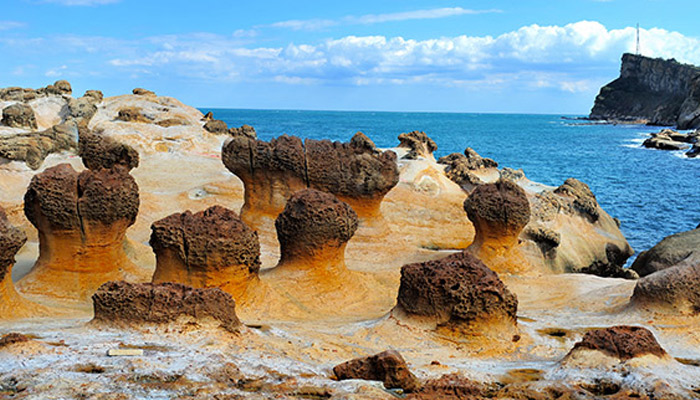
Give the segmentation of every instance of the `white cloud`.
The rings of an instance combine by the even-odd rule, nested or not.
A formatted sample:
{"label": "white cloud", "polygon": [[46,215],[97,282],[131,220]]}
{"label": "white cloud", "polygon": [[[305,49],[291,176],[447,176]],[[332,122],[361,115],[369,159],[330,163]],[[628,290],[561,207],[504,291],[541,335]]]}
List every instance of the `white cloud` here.
{"label": "white cloud", "polygon": [[444,8],[428,9],[394,13],[376,14],[370,14],[359,16],[347,16],[337,19],[325,19],[291,20],[283,21],[259,27],[285,28],[295,30],[302,30],[313,31],[320,30],[340,25],[365,25],[399,21],[416,20],[435,19],[463,15],[470,15],[502,12],[495,9],[483,10],[479,10],[465,9],[461,7]]}
{"label": "white cloud", "polygon": [[122,0],[43,0],[43,3],[47,3],[68,6],[95,6],[111,4],[117,3]]}
{"label": "white cloud", "polygon": [[20,22],[14,21],[0,21],[0,31],[9,30],[23,27],[25,24]]}
{"label": "white cloud", "polygon": [[68,66],[66,65],[62,65],[62,66],[48,70],[45,74],[46,77],[54,78],[62,76],[68,68]]}

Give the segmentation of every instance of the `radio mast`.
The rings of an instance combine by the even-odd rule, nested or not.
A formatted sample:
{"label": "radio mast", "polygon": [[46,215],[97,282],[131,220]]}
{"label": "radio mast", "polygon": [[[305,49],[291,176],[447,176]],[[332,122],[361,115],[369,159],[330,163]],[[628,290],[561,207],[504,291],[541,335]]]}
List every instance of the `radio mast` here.
{"label": "radio mast", "polygon": [[637,23],[636,32],[636,54],[639,55],[640,55],[640,32],[639,23]]}

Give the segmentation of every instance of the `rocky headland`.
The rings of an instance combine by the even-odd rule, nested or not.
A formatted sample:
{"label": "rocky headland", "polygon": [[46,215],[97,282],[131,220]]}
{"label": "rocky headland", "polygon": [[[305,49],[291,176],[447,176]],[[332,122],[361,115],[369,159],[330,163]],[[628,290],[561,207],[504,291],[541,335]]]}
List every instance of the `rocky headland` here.
{"label": "rocky headland", "polygon": [[[41,89],[0,89],[0,306],[0,395],[15,398],[194,398],[465,399],[499,399],[696,398],[700,392],[699,273],[695,230],[670,237],[640,255],[631,269],[623,267],[633,252],[614,218],[603,209],[587,184],[573,177],[554,187],[530,181],[523,171],[504,168],[470,148],[436,159],[438,145],[425,131],[397,132],[396,148],[379,148],[361,132],[340,143],[286,135],[261,141],[252,126],[235,127],[176,100],[139,87],[126,96],[106,97],[92,89],[76,99],[68,82],[60,81]],[[661,76],[685,76],[680,67]],[[628,65],[624,76],[629,80],[637,71]],[[657,69],[631,57],[642,69]],[[663,122],[666,108],[653,115]]]}

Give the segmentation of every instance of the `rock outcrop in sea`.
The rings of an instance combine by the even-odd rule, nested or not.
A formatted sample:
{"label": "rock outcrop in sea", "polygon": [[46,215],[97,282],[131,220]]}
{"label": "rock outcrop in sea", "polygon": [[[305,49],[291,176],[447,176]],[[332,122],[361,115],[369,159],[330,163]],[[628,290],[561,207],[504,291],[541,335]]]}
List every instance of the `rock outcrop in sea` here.
{"label": "rock outcrop in sea", "polygon": [[653,125],[676,126],[680,129],[692,129],[700,127],[700,95],[700,68],[692,65],[682,64],[673,59],[669,60],[657,59],[626,53],[622,58],[620,77],[601,88],[590,114],[590,118],[603,120],[641,122]]}

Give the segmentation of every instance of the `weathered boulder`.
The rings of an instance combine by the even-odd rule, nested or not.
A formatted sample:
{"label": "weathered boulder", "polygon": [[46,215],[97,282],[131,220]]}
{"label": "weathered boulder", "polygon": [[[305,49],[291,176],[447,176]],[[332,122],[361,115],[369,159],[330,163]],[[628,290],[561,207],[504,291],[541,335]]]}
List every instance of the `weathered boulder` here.
{"label": "weathered boulder", "polygon": [[76,122],[67,122],[62,124],[56,125],[49,129],[38,132],[21,133],[12,135],[4,135],[0,136],[0,157],[12,161],[16,161],[25,162],[28,167],[32,169],[37,169],[41,167],[45,158],[50,154],[74,149],[78,146],[79,126]]}
{"label": "weathered boulder", "polygon": [[693,254],[683,262],[671,267],[653,273],[640,279],[635,287],[631,300],[632,304],[646,309],[659,311],[668,314],[696,315],[700,314],[700,255]]}
{"label": "weathered boulder", "polygon": [[138,167],[139,163],[139,153],[131,147],[121,143],[110,137],[100,133],[95,133],[85,130],[80,136],[79,149],[79,153],[86,168],[93,170],[106,169],[110,169],[118,165],[130,170]]}
{"label": "weathered boulder", "polygon": [[493,325],[514,327],[516,323],[516,315],[518,303],[516,296],[508,290],[495,272],[491,270],[478,259],[468,252],[461,252],[438,260],[406,265],[401,268],[401,281],[398,294],[398,306],[410,315],[429,317],[440,326],[444,326],[463,332],[489,330]]}
{"label": "weathered boulder", "polygon": [[22,308],[22,300],[15,290],[11,274],[12,268],[15,262],[15,256],[23,246],[27,240],[26,234],[22,230],[17,228],[10,224],[4,210],[0,207],[0,320],[13,318],[21,315],[19,308]]}
{"label": "weathered boulder", "polygon": [[72,95],[72,89],[71,85],[68,81],[64,80],[58,80],[52,85],[47,86],[46,91],[52,94],[65,95]]}
{"label": "weathered boulder", "polygon": [[671,235],[665,238],[650,249],[646,251],[641,252],[630,268],[637,272],[642,277],[646,276],[658,271],[676,266],[693,256],[700,256],[700,229],[692,230]]}
{"label": "weathered boulder", "polygon": [[2,109],[2,119],[0,122],[3,125],[15,128],[21,128],[33,130],[37,129],[37,124],[36,117],[33,110],[29,105],[22,103],[15,103]]}
{"label": "weathered boulder", "polygon": [[463,154],[453,153],[438,159],[438,163],[446,165],[445,172],[450,179],[456,183],[463,189],[469,192],[475,187],[484,183],[477,173],[478,172],[490,169],[494,169],[498,167],[498,163],[491,159],[482,157],[471,148],[466,148]]}
{"label": "weathered boulder", "polygon": [[333,142],[326,140],[319,141],[307,139],[303,142],[299,138],[285,135],[267,142],[254,139],[245,135],[237,135],[228,139],[223,148],[222,159],[226,167],[243,181],[245,186],[245,203],[241,212],[242,219],[252,226],[257,226],[257,220],[264,216],[271,217],[277,216],[284,208],[287,200],[293,193],[307,187],[331,193],[350,204],[360,217],[369,219],[380,216],[379,209],[382,199],[398,182],[398,172],[395,153],[390,151],[380,152],[366,136],[358,132],[349,143]]}
{"label": "weathered boulder", "polygon": [[590,189],[588,185],[574,178],[569,178],[553,192],[562,196],[573,198],[573,201],[569,207],[569,212],[576,212],[587,217],[592,222],[597,221],[600,216],[600,212],[596,197],[595,196]]}
{"label": "weathered boulder", "polygon": [[613,360],[605,360],[614,363],[625,362],[635,358],[650,355],[662,358],[668,357],[666,351],[661,347],[652,333],[647,328],[632,326],[614,326],[612,327],[592,330],[586,333],[581,341],[577,342],[563,360],[562,364],[589,367],[599,367],[606,364],[593,354],[598,353]]}
{"label": "weathered boulder", "polygon": [[129,106],[120,109],[116,118],[118,120],[126,122],[146,123],[150,123],[153,121],[143,114],[141,108],[133,106]]}
{"label": "weathered boulder", "polygon": [[686,156],[690,158],[694,158],[700,155],[700,144],[696,143],[697,144],[693,144],[692,148],[687,152],[686,151]]}
{"label": "weathered boulder", "polygon": [[103,101],[104,97],[103,93],[101,91],[97,90],[87,90],[83,96],[83,97],[88,98],[90,98],[93,102],[94,103],[100,103]]}
{"label": "weathered boulder", "polygon": [[464,202],[464,208],[469,219],[473,223],[476,232],[474,240],[467,250],[478,257],[491,268],[499,272],[515,272],[527,269],[527,262],[517,249],[520,234],[528,223],[530,219],[530,206],[525,192],[521,187],[509,180],[502,179],[494,183],[477,186]]}
{"label": "weathered boulder", "polygon": [[150,243],[156,255],[157,261],[156,269],[153,279],[153,283],[174,282],[186,284],[196,288],[218,287],[234,296],[240,302],[250,286],[259,284],[260,250],[257,233],[244,224],[235,212],[220,206],[213,206],[206,210],[194,214],[189,211],[174,214],[153,223]]}
{"label": "weathered boulder", "polygon": [[203,288],[197,289],[180,284],[167,282],[159,284],[145,283],[131,283],[120,281],[118,282],[108,282],[100,286],[92,297],[94,310],[94,322],[107,325],[128,326],[134,326],[138,327],[146,323],[171,325],[183,317],[205,325],[211,319],[220,327],[231,332],[236,332],[240,330],[241,324],[236,315],[234,298],[217,288]]}
{"label": "weathered boulder", "polygon": [[432,153],[438,149],[437,144],[432,139],[428,137],[426,133],[421,131],[413,131],[409,133],[403,133],[398,136],[400,143],[398,147],[408,149],[408,153],[402,157],[405,159],[416,159],[420,157],[425,158],[433,158]]}
{"label": "weathered boulder", "polygon": [[0,100],[5,101],[10,101],[25,102],[33,100],[37,98],[53,95],[55,96],[68,95],[72,94],[72,89],[70,83],[63,80],[59,80],[52,85],[48,85],[47,87],[36,89],[13,87],[4,88],[0,89]]}
{"label": "weathered boulder", "polygon": [[136,88],[132,90],[132,92],[134,95],[143,96],[155,96],[155,93],[152,91],[142,88]]}
{"label": "weathered boulder", "polygon": [[227,125],[224,121],[213,119],[208,121],[204,124],[203,128],[207,131],[214,134],[226,134],[229,130]]}
{"label": "weathered boulder", "polygon": [[96,105],[99,101],[96,100],[96,98],[89,96],[85,96],[77,99],[70,98],[68,102],[69,115],[73,118],[79,119],[83,119],[88,121],[95,115],[97,111],[97,107]]}
{"label": "weathered boulder", "polygon": [[[39,232],[40,252],[39,258],[30,273],[18,282],[18,288],[24,293],[81,302],[88,301],[93,292],[103,283],[112,280],[128,280],[143,279],[144,272],[127,259],[124,247],[126,229],[134,223],[139,207],[139,197],[138,186],[126,167],[118,165],[108,169],[85,170],[79,174],[68,164],[60,164],[34,176],[25,195],[24,207],[25,215]],[[100,164],[85,159],[87,165]]]}
{"label": "weathered boulder", "polygon": [[687,150],[690,146],[682,142],[678,141],[671,140],[670,138],[662,136],[647,138],[642,144],[643,147],[656,149],[663,150]]}
{"label": "weathered boulder", "polygon": [[213,119],[213,112],[209,111],[200,119],[203,121],[209,121]]}
{"label": "weathered boulder", "polygon": [[420,383],[413,373],[409,369],[405,361],[398,351],[388,350],[369,357],[362,357],[345,362],[334,367],[333,371],[338,380],[357,379],[379,381],[383,382],[385,388],[389,389],[400,388],[407,392],[412,392],[420,389]]}
{"label": "weathered boulder", "polygon": [[255,130],[252,126],[243,124],[240,128],[233,127],[229,129],[228,133],[232,136],[236,136],[241,135],[246,136],[250,138],[255,139],[257,138],[257,134]]}

